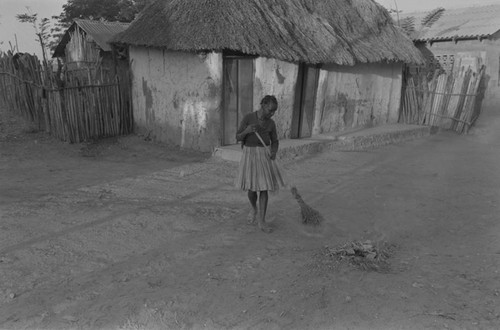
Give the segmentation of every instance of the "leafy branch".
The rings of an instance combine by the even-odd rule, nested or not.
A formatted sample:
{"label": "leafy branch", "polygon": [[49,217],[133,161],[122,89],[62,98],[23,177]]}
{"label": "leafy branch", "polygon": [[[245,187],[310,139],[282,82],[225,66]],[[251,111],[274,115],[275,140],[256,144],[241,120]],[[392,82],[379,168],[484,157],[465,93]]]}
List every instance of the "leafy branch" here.
{"label": "leafy branch", "polygon": [[16,16],[17,20],[22,23],[28,23],[32,25],[35,31],[35,34],[37,38],[36,41],[38,41],[42,49],[42,54],[44,63],[47,64],[47,54],[46,56],[47,45],[49,41],[50,36],[49,32],[50,24],[50,20],[47,18],[42,18],[40,22],[38,20],[38,13],[32,13],[29,7],[26,7],[27,11],[26,13],[18,14]]}
{"label": "leafy branch", "polygon": [[438,7],[430,12],[422,19],[421,24],[421,28],[426,27],[431,27],[435,22],[439,20],[439,19],[442,15],[444,13],[445,9],[441,7]]}
{"label": "leafy branch", "polygon": [[398,18],[397,25],[410,37],[416,34],[415,33],[419,34],[425,27],[429,28],[439,20],[442,16],[445,10],[444,8],[438,7],[425,15],[425,16],[421,21],[417,32],[417,28],[415,22],[415,16],[408,16],[400,20]]}

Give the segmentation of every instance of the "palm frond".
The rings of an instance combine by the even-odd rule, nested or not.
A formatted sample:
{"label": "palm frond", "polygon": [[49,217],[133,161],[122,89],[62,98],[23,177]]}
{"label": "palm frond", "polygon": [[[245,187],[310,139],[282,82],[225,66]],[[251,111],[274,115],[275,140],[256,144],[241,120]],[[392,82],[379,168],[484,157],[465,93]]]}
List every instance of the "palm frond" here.
{"label": "palm frond", "polygon": [[411,36],[415,31],[415,17],[411,16],[409,16],[404,18],[399,21],[399,25],[408,36]]}
{"label": "palm frond", "polygon": [[421,24],[422,27],[431,27],[435,22],[439,20],[439,19],[442,15],[444,13],[445,9],[441,7],[438,7],[430,12],[422,19]]}

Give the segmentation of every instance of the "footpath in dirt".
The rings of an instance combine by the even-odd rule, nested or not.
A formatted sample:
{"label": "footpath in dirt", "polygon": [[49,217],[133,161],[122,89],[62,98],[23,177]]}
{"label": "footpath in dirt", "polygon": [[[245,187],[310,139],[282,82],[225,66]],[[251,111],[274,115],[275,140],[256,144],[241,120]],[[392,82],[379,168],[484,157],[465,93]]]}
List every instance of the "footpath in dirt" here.
{"label": "footpath in dirt", "polygon": [[415,141],[359,152],[330,152],[281,164],[288,177],[298,188],[305,201],[321,213],[325,220],[319,228],[301,225],[300,208],[288,190],[271,196],[268,219],[274,233],[266,234],[245,222],[249,209],[245,194],[231,187],[238,164],[211,159],[207,155],[177,151],[132,136],[79,145],[61,143],[3,113],[0,120],[0,329],[495,329],[500,328],[500,227],[499,223],[500,139],[476,135],[460,136],[446,132]]}

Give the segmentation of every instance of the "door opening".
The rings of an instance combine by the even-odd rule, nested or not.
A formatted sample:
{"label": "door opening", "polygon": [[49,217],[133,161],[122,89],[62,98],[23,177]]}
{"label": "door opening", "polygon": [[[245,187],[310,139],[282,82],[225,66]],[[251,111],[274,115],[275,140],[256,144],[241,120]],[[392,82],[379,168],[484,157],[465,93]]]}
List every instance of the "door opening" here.
{"label": "door opening", "polygon": [[302,62],[299,66],[296,89],[294,106],[292,119],[291,138],[302,138],[311,137],[314,121],[315,104],[319,77],[319,67],[306,64]]}
{"label": "door opening", "polygon": [[236,132],[239,124],[243,117],[254,110],[253,101],[254,64],[254,57],[226,56],[223,59],[223,83],[224,89],[223,98],[223,124],[222,145],[227,145],[236,144]]}

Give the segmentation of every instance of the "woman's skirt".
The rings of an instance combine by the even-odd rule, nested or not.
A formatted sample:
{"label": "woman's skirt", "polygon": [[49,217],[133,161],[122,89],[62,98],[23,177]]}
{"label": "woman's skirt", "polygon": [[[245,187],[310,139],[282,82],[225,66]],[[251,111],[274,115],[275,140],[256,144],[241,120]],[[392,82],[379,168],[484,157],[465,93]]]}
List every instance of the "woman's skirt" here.
{"label": "woman's skirt", "polygon": [[248,147],[244,146],[241,160],[239,166],[239,171],[236,183],[236,188],[246,191],[278,191],[280,187],[285,187],[285,180],[275,161],[270,159],[269,152],[265,147]]}

